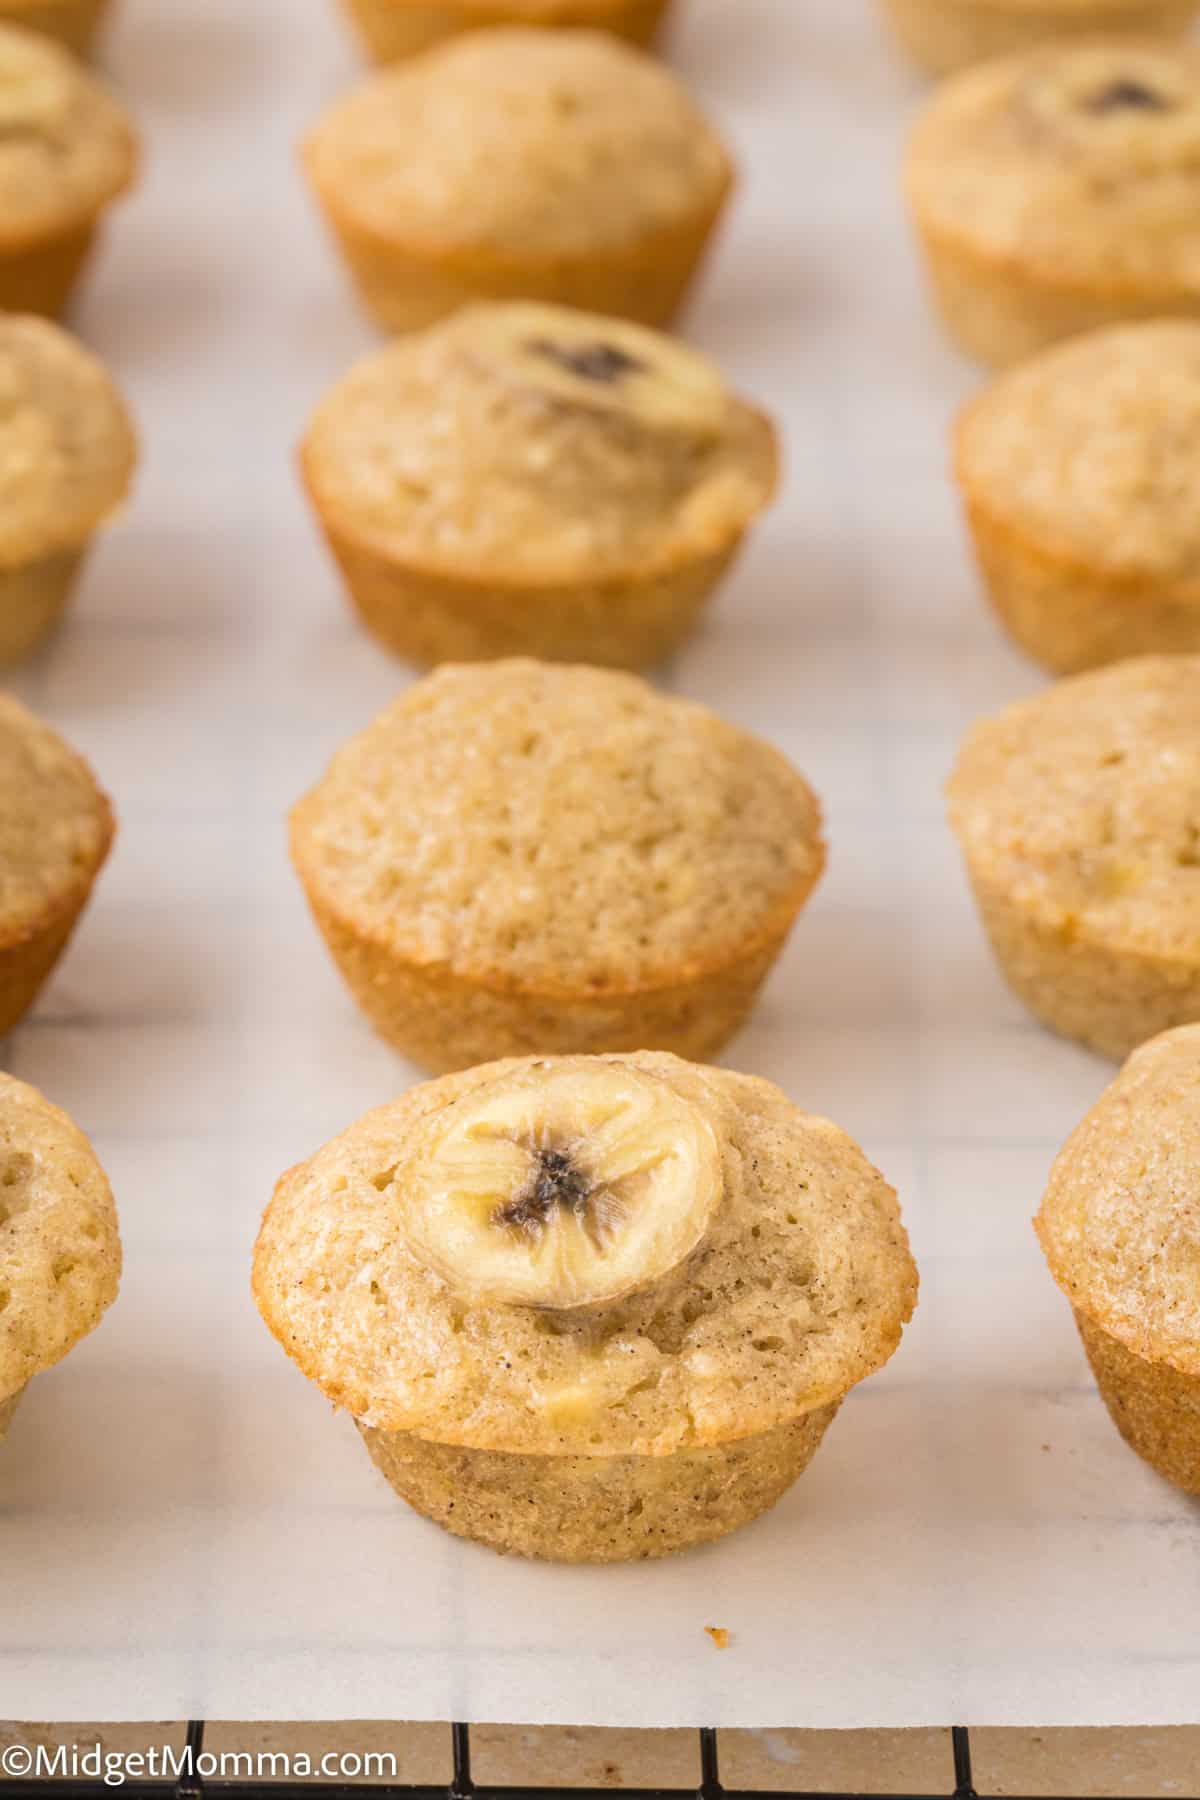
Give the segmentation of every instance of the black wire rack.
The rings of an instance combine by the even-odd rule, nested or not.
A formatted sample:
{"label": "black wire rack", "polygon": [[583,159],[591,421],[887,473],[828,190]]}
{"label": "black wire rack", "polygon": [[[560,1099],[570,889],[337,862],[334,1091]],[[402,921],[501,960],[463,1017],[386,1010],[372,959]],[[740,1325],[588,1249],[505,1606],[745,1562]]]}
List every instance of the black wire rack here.
{"label": "black wire rack", "polygon": [[[873,1794],[814,1791],[758,1791],[725,1786],[721,1779],[718,1731],[704,1728],[698,1732],[698,1784],[690,1788],[496,1785],[475,1783],[472,1773],[470,1726],[464,1724],[450,1725],[451,1775],[447,1784],[285,1779],[208,1779],[189,1771],[174,1779],[128,1779],[118,1792],[134,1800],[878,1800]],[[100,1778],[34,1777],[0,1777],[0,1800],[111,1800],[115,1790]],[[926,1795],[887,1795],[886,1800],[978,1800],[973,1774],[970,1735],[966,1726],[950,1730],[951,1761],[946,1789]],[[205,1721],[193,1719],[187,1726],[185,1763],[195,1772],[204,1750]]]}

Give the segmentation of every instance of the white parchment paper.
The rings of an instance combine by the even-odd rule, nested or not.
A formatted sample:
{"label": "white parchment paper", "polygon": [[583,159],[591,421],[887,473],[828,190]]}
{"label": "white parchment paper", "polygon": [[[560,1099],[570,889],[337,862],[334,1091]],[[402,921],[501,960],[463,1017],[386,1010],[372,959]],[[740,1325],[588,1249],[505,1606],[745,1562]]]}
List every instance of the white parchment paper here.
{"label": "white parchment paper", "polygon": [[[352,1430],[284,1360],[250,1305],[246,1270],[259,1213],[280,1171],[415,1077],[357,1018],[318,942],[286,863],[282,815],[331,752],[408,678],[352,625],[296,490],[291,453],[308,408],[370,337],[305,199],[294,140],[359,66],[327,0],[123,0],[108,63],[147,132],[147,180],[115,225],[76,323],[117,368],[139,412],[147,457],[136,506],[98,552],[72,624],[16,689],[88,752],[116,799],[123,835],[67,963],[6,1058],[91,1130],[116,1186],[128,1255],[122,1298],[98,1334],[34,1387],[0,1459],[0,1715],[15,1718],[425,1718],[650,1725],[1154,1724],[1200,1721],[1200,1513],[1124,1450],[1097,1402],[1064,1305],[1044,1273],[1028,1223],[1055,1147],[1109,1078],[1108,1067],[1035,1029],[992,973],[942,819],[939,787],[966,723],[1038,684],[986,618],[945,474],[945,426],[975,378],[934,331],[897,196],[899,135],[918,92],[862,0],[692,0],[672,54],[740,149],[745,187],[688,329],[786,424],[790,469],[786,496],[669,683],[770,736],[808,772],[827,804],[832,867],[731,1063],[765,1075],[855,1132],[901,1191],[924,1281],[919,1316],[889,1371],[854,1394],[809,1472],[773,1516],[723,1544],[666,1564],[592,1571],[529,1566],[457,1542],[407,1513],[373,1471]],[[716,1651],[707,1624],[729,1629],[732,1648]]]}

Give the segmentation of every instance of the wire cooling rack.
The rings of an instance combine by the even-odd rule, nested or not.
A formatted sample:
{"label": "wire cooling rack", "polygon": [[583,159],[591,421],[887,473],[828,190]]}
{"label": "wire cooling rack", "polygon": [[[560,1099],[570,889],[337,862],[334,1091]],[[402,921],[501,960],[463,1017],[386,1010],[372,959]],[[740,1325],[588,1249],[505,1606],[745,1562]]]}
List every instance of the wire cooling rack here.
{"label": "wire cooling rack", "polygon": [[[382,1783],[334,1781],[207,1779],[197,1772],[204,1747],[205,1721],[192,1719],[188,1724],[183,1758],[184,1770],[176,1780],[132,1780],[123,1787],[133,1800],[312,1800],[314,1794],[322,1800],[598,1800],[618,1794],[621,1800],[870,1800],[869,1794],[795,1790],[762,1792],[725,1786],[721,1779],[719,1735],[715,1728],[698,1731],[698,1782],[696,1788],[492,1785],[475,1783],[472,1773],[470,1726],[458,1722],[450,1726],[452,1770],[448,1784]],[[113,1792],[101,1778],[69,1779],[45,1777],[28,1779],[0,1778],[0,1800],[96,1800]],[[949,1732],[952,1758],[946,1789],[933,1795],[888,1796],[886,1800],[977,1800],[969,1729],[954,1726]]]}

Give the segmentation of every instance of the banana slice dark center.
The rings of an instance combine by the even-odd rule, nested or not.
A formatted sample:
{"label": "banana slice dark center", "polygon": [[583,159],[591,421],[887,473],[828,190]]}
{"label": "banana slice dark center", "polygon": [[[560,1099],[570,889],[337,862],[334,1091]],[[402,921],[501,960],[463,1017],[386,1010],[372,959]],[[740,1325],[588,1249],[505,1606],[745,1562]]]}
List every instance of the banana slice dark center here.
{"label": "banana slice dark center", "polygon": [[588,1175],[566,1150],[540,1147],[535,1150],[530,1177],[524,1188],[493,1215],[493,1222],[535,1239],[552,1226],[558,1214],[569,1214],[597,1249],[601,1250],[626,1210],[610,1187]]}
{"label": "banana slice dark center", "polygon": [[1169,109],[1169,102],[1162,94],[1137,79],[1125,77],[1114,81],[1091,97],[1086,103],[1088,112],[1102,116],[1123,111],[1164,111]]}
{"label": "banana slice dark center", "polygon": [[612,385],[632,374],[645,372],[647,366],[643,361],[617,346],[601,342],[569,346],[559,345],[546,338],[529,341],[526,347],[529,352],[582,379],[604,385]]}

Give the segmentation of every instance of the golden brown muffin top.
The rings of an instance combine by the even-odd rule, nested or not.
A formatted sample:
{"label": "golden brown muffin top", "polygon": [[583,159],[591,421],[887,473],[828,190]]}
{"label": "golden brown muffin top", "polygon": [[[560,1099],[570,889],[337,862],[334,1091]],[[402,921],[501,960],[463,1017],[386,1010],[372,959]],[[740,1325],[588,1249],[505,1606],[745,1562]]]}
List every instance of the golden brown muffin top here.
{"label": "golden brown muffin top", "polygon": [[1124,291],[1133,299],[1179,299],[1200,294],[1200,51],[1186,47],[1135,42],[1047,46],[980,65],[948,80],[930,100],[911,137],[907,162],[908,194],[922,227],[1016,275],[1067,288],[1077,284]]}
{"label": "golden brown muffin top", "polygon": [[1062,933],[1153,956],[1177,957],[1191,966],[1200,960],[1200,656],[1138,658],[1064,681],[976,725],[966,738],[948,788],[950,819],[973,869]]}
{"label": "golden brown muffin top", "polygon": [[10,697],[0,695],[0,949],[19,944],[59,914],[73,908],[103,862],[114,832],[113,811],[87,765],[58,735]]}
{"label": "golden brown muffin top", "polygon": [[1187,1375],[1200,1376],[1200,1026],[1190,1025],[1162,1034],[1140,1047],[1069,1139],[1055,1163],[1035,1226],[1055,1279],[1075,1307],[1139,1357],[1165,1363]]}
{"label": "golden brown muffin top", "polygon": [[48,1102],[37,1090],[8,1075],[0,1073],[0,1403],[20,1390],[31,1377],[60,1360],[95,1325],[116,1296],[122,1263],[116,1213],[109,1184],[88,1140],[65,1113]]}
{"label": "golden brown muffin top", "polygon": [[1123,326],[1086,335],[1054,347],[994,380],[962,413],[957,433],[956,472],[969,500],[1001,528],[1061,563],[1143,583],[1169,583],[1174,597],[1184,588],[1200,602],[1200,323],[1167,320]]}
{"label": "golden brown muffin top", "polygon": [[722,144],[680,84],[659,62],[604,33],[513,26],[468,33],[372,76],[325,115],[306,142],[307,165],[318,188],[364,231],[444,252],[482,250],[494,256],[555,257],[630,246],[717,206],[731,180],[730,160]]}
{"label": "golden brown muffin top", "polygon": [[[657,1454],[757,1433],[835,1400],[889,1359],[915,1304],[917,1280],[893,1191],[843,1131],[804,1113],[766,1082],[647,1051],[622,1057],[510,1059],[425,1083],[364,1118],[282,1179],[265,1216],[255,1256],[254,1291],[264,1318],[287,1352],[330,1398],[368,1425],[469,1447],[548,1454]],[[714,1174],[699,1237],[681,1261],[642,1281],[637,1267],[655,1267],[640,1246],[626,1263],[621,1297],[587,1304],[587,1280],[627,1255],[647,1207],[688,1209],[694,1204],[695,1180],[669,1166],[676,1147],[694,1131],[710,1145]],[[540,1272],[575,1233],[587,1271],[579,1305],[543,1285],[543,1304],[503,1303],[480,1295],[494,1258]],[[490,1159],[499,1145],[513,1157],[512,1177]],[[589,1091],[583,1112],[572,1112],[574,1083]],[[541,1164],[541,1185],[530,1182],[522,1160]],[[526,1214],[544,1205],[531,1234]]]}
{"label": "golden brown muffin top", "polygon": [[68,52],[44,36],[12,26],[0,25],[0,246],[15,249],[85,222],[130,185],[137,165],[137,140],[130,118],[118,101]]}
{"label": "golden brown muffin top", "polygon": [[652,329],[560,307],[518,303],[473,307],[362,360],[321,404],[301,453],[306,480],[319,511],[339,529],[383,552],[451,573],[525,582],[658,569],[726,549],[770,499],[777,479],[776,435],[766,417],[734,395],[710,361]]}
{"label": "golden brown muffin top", "polygon": [[136,442],[128,413],[102,364],[69,335],[44,319],[0,314],[0,567],[13,567],[79,544],[122,502],[130,485],[136,458]]}
{"label": "golden brown muffin top", "polygon": [[627,994],[692,980],[740,958],[784,932],[824,866],[818,805],[806,782],[778,751],[695,704],[665,696],[631,675],[517,659],[486,664],[446,665],[412,687],[336,755],[324,777],[292,812],[292,852],[308,891],[348,929],[423,967],[439,966],[498,990],[553,995]]}

